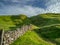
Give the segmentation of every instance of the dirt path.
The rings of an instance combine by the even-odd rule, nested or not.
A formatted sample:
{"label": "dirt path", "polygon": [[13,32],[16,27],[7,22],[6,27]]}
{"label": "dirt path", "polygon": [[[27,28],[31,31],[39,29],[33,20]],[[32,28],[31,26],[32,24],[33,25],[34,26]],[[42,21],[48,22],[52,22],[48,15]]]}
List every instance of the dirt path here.
{"label": "dirt path", "polygon": [[42,26],[44,27],[39,27],[38,29],[49,27],[57,25],[60,25],[60,24],[51,24],[53,25]]}

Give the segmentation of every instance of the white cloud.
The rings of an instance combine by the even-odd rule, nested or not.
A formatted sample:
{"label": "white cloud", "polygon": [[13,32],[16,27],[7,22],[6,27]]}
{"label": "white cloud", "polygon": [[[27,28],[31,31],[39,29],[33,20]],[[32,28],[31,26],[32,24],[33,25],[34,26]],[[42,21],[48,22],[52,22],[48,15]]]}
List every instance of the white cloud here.
{"label": "white cloud", "polygon": [[[31,16],[43,13],[60,13],[60,0],[50,0],[50,3],[48,0],[48,3],[46,3],[47,8],[46,9],[37,7],[30,6],[24,5],[24,7],[18,6],[20,5],[16,6],[18,5],[14,6],[10,6],[12,5],[6,6],[5,5],[3,9],[0,9],[0,14],[26,14],[27,16]],[[15,0],[15,2],[18,2],[20,0]],[[24,0],[26,1],[30,1],[31,0]],[[21,0],[23,1],[25,1],[23,0]]]}
{"label": "white cloud", "polygon": [[54,13],[60,13],[60,2],[53,4],[49,6],[47,6],[47,10],[46,8],[47,12]]}
{"label": "white cloud", "polygon": [[60,2],[60,0],[48,0],[45,5],[48,6],[55,4]]}
{"label": "white cloud", "polygon": [[45,10],[41,8],[29,6],[20,7],[12,6],[8,6],[10,7],[5,7],[3,12],[7,12],[4,14],[26,14],[27,16],[31,16],[39,14],[45,12]]}
{"label": "white cloud", "polygon": [[[46,9],[43,9],[43,8],[38,8],[38,7],[28,6],[26,5],[24,7],[18,7],[18,6],[6,6],[6,7],[4,7],[4,9],[1,9],[2,11],[0,11],[0,14],[4,13],[4,14],[15,14],[16,15],[16,14],[26,14],[27,16],[33,16],[33,15],[41,14],[41,13],[60,13],[60,3],[57,3],[49,6],[47,6],[47,8]],[[2,12],[2,13],[1,12]]]}

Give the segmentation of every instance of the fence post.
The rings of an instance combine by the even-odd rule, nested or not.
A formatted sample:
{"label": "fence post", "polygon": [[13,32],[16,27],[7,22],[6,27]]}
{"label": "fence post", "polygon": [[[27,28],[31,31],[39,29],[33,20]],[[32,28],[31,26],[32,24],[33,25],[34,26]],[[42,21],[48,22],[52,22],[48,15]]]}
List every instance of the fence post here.
{"label": "fence post", "polygon": [[1,41],[1,45],[3,44],[3,40],[4,34],[4,30],[2,30]]}

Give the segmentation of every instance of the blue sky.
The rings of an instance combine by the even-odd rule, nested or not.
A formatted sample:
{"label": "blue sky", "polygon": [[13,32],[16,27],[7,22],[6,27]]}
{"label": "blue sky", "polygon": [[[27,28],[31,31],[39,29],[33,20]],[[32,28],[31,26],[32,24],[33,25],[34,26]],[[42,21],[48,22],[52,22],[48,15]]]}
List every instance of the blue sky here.
{"label": "blue sky", "polygon": [[60,0],[0,0],[0,15],[4,15],[8,14],[6,15],[10,14],[8,15],[15,14],[13,15],[22,14],[26,14],[27,16],[31,16],[43,13],[60,13]]}

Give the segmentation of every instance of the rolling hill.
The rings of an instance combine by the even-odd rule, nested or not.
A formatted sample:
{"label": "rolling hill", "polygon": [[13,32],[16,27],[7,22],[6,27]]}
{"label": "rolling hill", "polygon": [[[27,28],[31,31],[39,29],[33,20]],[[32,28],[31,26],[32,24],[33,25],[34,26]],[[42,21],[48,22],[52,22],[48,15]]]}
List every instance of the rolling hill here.
{"label": "rolling hill", "polygon": [[31,31],[27,31],[26,34],[25,34],[21,37],[19,38],[13,43],[10,45],[60,45],[60,14],[55,13],[57,14],[53,13],[48,13],[44,14],[40,14],[36,16],[29,17],[30,21],[31,19],[31,24],[35,25],[35,27],[39,27]]}
{"label": "rolling hill", "polygon": [[29,24],[30,21],[29,20],[27,16],[22,14],[18,15],[10,15],[4,16],[0,16],[0,29],[8,30],[15,29],[18,27],[21,27],[22,25]]}
{"label": "rolling hill", "polygon": [[38,27],[42,26],[40,27],[47,25],[56,24],[60,24],[60,14],[48,13],[44,14],[40,14],[36,16],[31,17],[30,19],[33,25],[40,26]]}
{"label": "rolling hill", "polygon": [[0,29],[9,30],[11,30],[12,28],[12,30],[17,28],[18,27],[22,27],[20,26],[25,25],[32,24],[35,29],[31,30],[28,30],[24,35],[20,37],[11,44],[12,45],[60,45],[60,14],[56,13],[47,13],[45,14],[40,14],[35,16],[29,17],[25,16],[27,15],[21,15],[23,14],[19,15],[12,16],[14,15],[8,16],[0,16]]}
{"label": "rolling hill", "polygon": [[48,42],[42,39],[44,38],[40,37],[39,36],[35,31],[27,31],[26,34],[25,34],[21,37],[19,38],[13,43],[10,45],[55,45],[53,43],[49,42]]}

